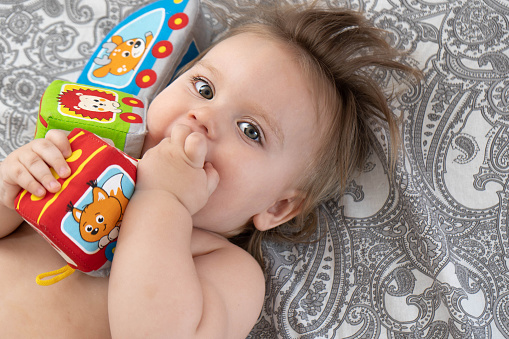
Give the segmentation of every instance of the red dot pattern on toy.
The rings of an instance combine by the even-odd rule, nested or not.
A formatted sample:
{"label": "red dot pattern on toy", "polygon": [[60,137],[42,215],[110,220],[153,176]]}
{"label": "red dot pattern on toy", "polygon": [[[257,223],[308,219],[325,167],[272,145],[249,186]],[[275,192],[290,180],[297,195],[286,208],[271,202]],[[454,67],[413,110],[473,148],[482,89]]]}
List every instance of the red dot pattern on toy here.
{"label": "red dot pattern on toy", "polygon": [[168,21],[168,25],[171,29],[176,30],[182,29],[182,28],[186,27],[189,22],[189,20],[188,16],[184,13],[177,13],[170,17]]}
{"label": "red dot pattern on toy", "polygon": [[135,80],[136,84],[141,88],[146,88],[151,86],[155,83],[157,79],[157,75],[156,72],[150,69],[146,69],[138,73]]}
{"label": "red dot pattern on toy", "polygon": [[152,53],[154,57],[159,58],[164,58],[168,56],[172,53],[173,49],[173,46],[171,42],[166,40],[162,40],[155,44],[153,48],[152,49]]}
{"label": "red dot pattern on toy", "polygon": [[126,98],[122,98],[122,102],[127,105],[133,107],[145,108],[144,107],[144,105],[143,101],[133,97],[124,97]]}
{"label": "red dot pattern on toy", "polygon": [[[135,78],[135,82],[138,87],[142,88],[146,88],[150,87],[156,83],[157,79],[157,73],[150,69],[144,69],[137,74]],[[153,45],[151,51],[152,55],[156,58],[160,59],[165,58],[171,55],[173,51],[173,45],[170,41],[166,40],[162,40]],[[170,17],[167,23],[168,27],[174,30],[179,30],[185,28],[189,23],[189,18],[186,14],[181,12],[175,14]]]}
{"label": "red dot pattern on toy", "polygon": [[142,123],[143,121],[142,117],[140,115],[133,113],[121,113],[119,117],[124,121],[130,123]]}

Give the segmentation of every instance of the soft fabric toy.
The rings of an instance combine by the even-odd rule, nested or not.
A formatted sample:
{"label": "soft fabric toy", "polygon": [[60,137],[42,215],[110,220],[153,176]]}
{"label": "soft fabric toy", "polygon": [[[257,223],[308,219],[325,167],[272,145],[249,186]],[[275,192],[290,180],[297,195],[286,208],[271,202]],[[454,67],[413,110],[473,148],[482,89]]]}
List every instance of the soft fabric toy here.
{"label": "soft fabric toy", "polygon": [[116,147],[134,157],[139,157],[146,132],[145,121],[146,108],[151,99],[170,81],[180,64],[186,63],[197,55],[209,43],[210,37],[197,0],[178,0],[172,1],[162,0],[149,5],[133,13],[116,26],[104,39],[82,72],[77,83],[56,80],[46,90],[41,102],[35,137],[42,138],[48,130],[54,128],[70,131],[75,127],[84,128],[106,139],[110,139]]}
{"label": "soft fabric toy", "polygon": [[74,83],[55,79],[46,90],[41,100],[39,114],[36,129],[35,138],[42,138],[49,129],[58,129],[70,131],[75,127],[86,129],[109,141],[119,149],[134,157],[139,157],[146,132],[145,118],[147,103],[138,97],[119,91]]}
{"label": "soft fabric toy", "polygon": [[162,0],[149,5],[137,11],[118,24],[104,39],[85,67],[77,82],[81,84],[98,86],[127,92],[150,101],[159,91],[167,85],[180,65],[187,63],[209,44],[211,36],[201,12],[199,0]]}
{"label": "soft fabric toy", "polygon": [[[71,176],[62,180],[54,171],[53,173],[63,188],[57,193],[48,193],[42,198],[31,195],[25,190],[21,191],[15,201],[15,207],[19,214],[47,240],[62,256],[69,263],[64,268],[38,276],[37,282],[42,285],[48,285],[63,279],[77,269],[95,276],[104,276],[108,274],[124,212],[128,202],[134,191],[136,179],[136,168],[137,160],[111,146],[95,135],[83,129],[74,129],[68,136],[73,154],[66,160],[71,169]],[[47,281],[43,278],[55,276]]]}
{"label": "soft fabric toy", "polygon": [[77,269],[95,276],[108,275],[123,214],[134,189],[136,178],[136,158],[140,156],[144,137],[146,133],[145,114],[148,103],[171,79],[180,65],[192,60],[209,42],[209,32],[202,17],[199,0],[162,0],[147,6],[127,17],[105,37],[99,49],[95,52],[76,83],[57,80],[48,87],[41,101],[35,137],[42,138],[50,128],[71,131],[69,138],[73,152],[71,157],[67,159],[72,172],[71,176],[65,180],[58,178],[62,186],[61,190],[53,195],[49,193],[42,199],[21,191],[16,200],[16,209],[24,219],[49,241],[69,264],[61,269],[38,276],[36,280],[38,284],[49,285],[61,280]]}

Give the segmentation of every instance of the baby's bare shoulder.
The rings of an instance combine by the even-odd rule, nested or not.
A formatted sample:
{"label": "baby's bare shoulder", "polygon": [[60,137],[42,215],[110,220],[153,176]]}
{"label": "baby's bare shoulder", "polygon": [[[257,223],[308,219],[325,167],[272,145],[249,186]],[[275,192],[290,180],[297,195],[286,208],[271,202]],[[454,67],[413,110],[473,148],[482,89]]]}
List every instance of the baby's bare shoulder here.
{"label": "baby's bare shoulder", "polygon": [[232,275],[248,274],[249,277],[264,285],[264,279],[261,267],[253,257],[243,249],[233,244],[223,237],[216,234],[198,229],[193,230],[191,247],[195,263],[200,266],[205,265]]}
{"label": "baby's bare shoulder", "polygon": [[[251,255],[239,247],[231,243],[226,239],[210,233],[203,235],[202,231],[192,234],[196,242],[192,247],[202,244],[201,251],[193,252],[197,272],[201,279],[205,297],[216,306],[221,304],[223,311],[227,314],[228,324],[234,324],[233,332],[237,334],[242,333],[243,338],[247,335],[259,316],[265,293],[265,280],[261,267]],[[208,318],[203,320],[217,323],[222,321],[209,313]]]}

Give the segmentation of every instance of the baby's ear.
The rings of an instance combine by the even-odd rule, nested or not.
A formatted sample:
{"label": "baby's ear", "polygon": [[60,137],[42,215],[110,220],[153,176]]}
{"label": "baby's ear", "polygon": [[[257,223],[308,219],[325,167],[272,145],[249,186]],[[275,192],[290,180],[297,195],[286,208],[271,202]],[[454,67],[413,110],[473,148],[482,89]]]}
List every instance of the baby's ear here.
{"label": "baby's ear", "polygon": [[282,224],[290,220],[296,216],[302,211],[302,207],[305,195],[302,191],[296,190],[286,198],[277,201],[266,210],[258,214],[253,217],[253,223],[258,231],[266,231]]}

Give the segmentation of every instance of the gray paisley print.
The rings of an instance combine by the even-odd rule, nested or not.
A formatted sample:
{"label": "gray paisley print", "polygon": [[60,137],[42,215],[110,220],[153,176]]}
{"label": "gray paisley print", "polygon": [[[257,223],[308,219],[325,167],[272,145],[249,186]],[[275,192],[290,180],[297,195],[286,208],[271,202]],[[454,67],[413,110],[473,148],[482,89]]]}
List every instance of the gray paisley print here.
{"label": "gray paisley print", "polygon": [[[349,186],[345,195],[320,206],[320,239],[305,245],[265,243],[267,290],[263,311],[249,338],[509,338],[509,111],[509,1],[502,0],[325,0],[322,5],[363,10],[376,26],[388,30],[395,46],[411,53],[405,62],[424,71],[423,83],[405,89],[399,100],[391,103],[394,113],[404,116],[402,132],[404,147],[394,173],[388,170],[387,157],[390,147],[384,127],[373,123],[372,134],[375,144],[365,169]],[[101,40],[119,21],[149,0],[104,0],[92,1],[22,0],[0,3],[0,158],[32,139],[39,100],[46,86],[54,79],[76,80],[82,68]],[[201,0],[209,27],[216,37],[223,32],[230,19],[238,15],[244,7],[256,6],[261,0]],[[407,83],[396,75],[379,73],[381,84]],[[305,0],[285,0],[301,3]]]}

